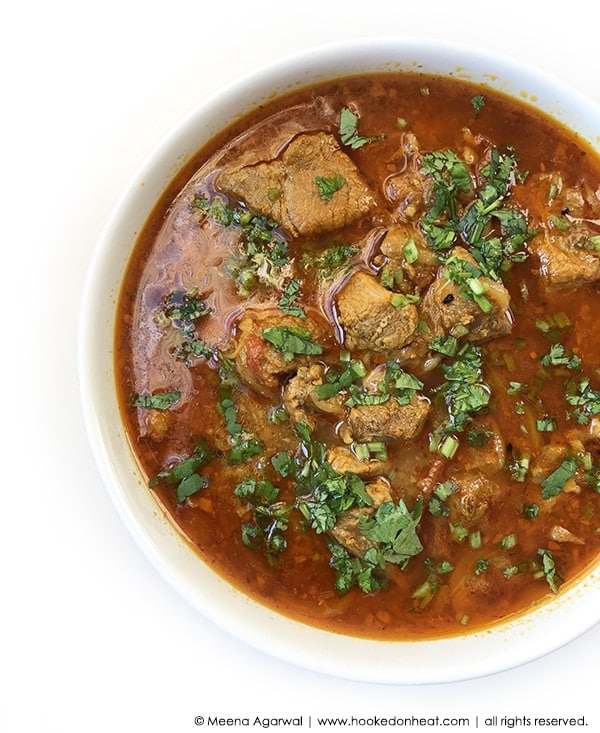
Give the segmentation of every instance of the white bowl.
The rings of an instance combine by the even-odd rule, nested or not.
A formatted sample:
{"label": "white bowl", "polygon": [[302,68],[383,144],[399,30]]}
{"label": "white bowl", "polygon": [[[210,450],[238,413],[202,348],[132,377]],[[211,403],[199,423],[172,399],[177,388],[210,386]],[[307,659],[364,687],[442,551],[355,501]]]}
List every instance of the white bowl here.
{"label": "white bowl", "polygon": [[440,640],[384,642],[347,637],[309,627],[277,614],[239,593],[204,564],[165,516],[138,471],[120,420],[113,371],[113,334],[116,301],[127,261],[137,236],[154,205],[169,182],[190,157],[224,127],[275,94],[333,77],[372,71],[417,70],[468,79],[525,100],[572,128],[594,147],[599,148],[600,108],[584,97],[541,72],[479,50],[414,39],[375,38],[336,44],[299,53],[243,76],[201,102],[148,157],[122,197],[104,231],[92,261],[82,309],[80,335],[80,371],[83,405],[91,443],[106,486],[119,512],[146,556],[192,606],[234,635],[272,655],[321,672],[362,681],[405,684],[455,681],[497,672],[540,657],[575,638],[600,620],[600,564],[553,600],[533,612],[483,631]]}

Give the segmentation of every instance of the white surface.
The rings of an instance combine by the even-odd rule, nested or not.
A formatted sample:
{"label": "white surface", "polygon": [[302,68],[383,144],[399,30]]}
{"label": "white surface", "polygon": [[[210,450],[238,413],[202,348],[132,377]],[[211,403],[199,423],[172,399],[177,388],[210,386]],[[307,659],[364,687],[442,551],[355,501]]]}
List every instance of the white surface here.
{"label": "white surface", "polygon": [[147,151],[201,98],[235,76],[283,54],[330,40],[373,35],[400,34],[469,41],[539,66],[600,101],[600,78],[597,74],[595,25],[580,6],[551,3],[439,1],[414,4],[376,0],[366,2],[304,0],[300,9],[288,3],[259,0],[241,5],[181,0],[160,4],[110,0],[94,5],[58,0],[50,4],[33,0],[4,11],[0,34],[2,85],[1,141],[4,278],[3,394],[4,398],[0,626],[0,731],[10,733],[50,732],[175,733],[197,730],[195,715],[264,717],[302,715],[317,727],[316,716],[469,716],[472,729],[489,717],[586,716],[589,731],[600,730],[600,714],[594,704],[600,626],[538,662],[483,679],[449,685],[411,687],[367,685],[313,674],[258,653],[206,621],[172,591],[138,550],[111,504],[94,465],[83,427],[76,374],[76,327],[83,280],[97,237],[116,201]]}

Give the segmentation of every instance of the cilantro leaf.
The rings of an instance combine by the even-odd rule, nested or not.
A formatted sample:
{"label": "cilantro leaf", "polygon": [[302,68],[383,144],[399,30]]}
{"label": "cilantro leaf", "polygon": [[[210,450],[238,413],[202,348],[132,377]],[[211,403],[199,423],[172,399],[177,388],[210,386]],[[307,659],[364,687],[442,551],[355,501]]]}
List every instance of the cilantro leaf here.
{"label": "cilantro leaf", "polygon": [[326,202],[330,201],[335,193],[339,191],[346,183],[346,179],[340,175],[335,175],[330,177],[317,176],[315,179],[315,183],[317,187],[319,198]]}
{"label": "cilantro leaf", "polygon": [[562,491],[569,480],[575,476],[578,466],[578,462],[573,458],[565,458],[556,470],[551,473],[541,484],[542,490],[542,498],[547,499],[556,496]]}
{"label": "cilantro leaf", "polygon": [[262,338],[273,346],[284,355],[285,361],[291,361],[295,355],[320,355],[323,351],[322,346],[314,341],[310,332],[306,329],[295,326],[275,326],[267,328],[262,331]]}
{"label": "cilantro leaf", "polygon": [[385,139],[385,135],[367,136],[358,135],[358,116],[348,108],[342,108],[340,112],[339,121],[339,133],[342,144],[350,147],[355,150],[373,142]]}
{"label": "cilantro leaf", "polygon": [[335,587],[341,595],[346,594],[355,584],[365,593],[375,592],[385,587],[387,581],[383,570],[385,563],[374,548],[369,549],[362,558],[351,556],[343,546],[328,537],[327,544],[331,554],[330,565],[336,572]]}
{"label": "cilantro leaf", "polygon": [[570,413],[579,424],[588,424],[591,417],[600,413],[600,392],[591,387],[588,377],[575,384],[571,383],[567,384],[565,392],[565,397],[568,404],[576,408]]}
{"label": "cilantro leaf", "polygon": [[545,549],[539,549],[538,552],[542,559],[542,570],[548,584],[553,593],[557,593],[563,582],[563,580],[557,572],[554,559],[550,551]]}
{"label": "cilantro leaf", "polygon": [[540,361],[543,366],[564,366],[569,369],[580,370],[582,365],[580,357],[573,353],[560,343],[553,343],[548,353],[541,357]]}
{"label": "cilantro leaf", "polygon": [[134,407],[161,410],[167,410],[181,398],[181,392],[178,390],[170,390],[172,391],[159,392],[149,395],[134,393],[130,396],[130,405]]}
{"label": "cilantro leaf", "polygon": [[243,207],[230,207],[220,196],[210,200],[201,195],[196,195],[191,204],[192,211],[200,213],[221,226],[240,230],[240,240],[237,253],[230,258],[228,269],[241,295],[247,295],[259,286],[279,286],[282,276],[282,269],[289,261],[287,241],[278,230],[279,224],[264,216],[254,214]]}
{"label": "cilantro leaf", "polygon": [[331,279],[336,270],[346,264],[351,257],[359,251],[359,247],[338,242],[334,242],[317,255],[305,254],[300,261],[303,267],[316,267],[324,279]]}
{"label": "cilantro leaf", "polygon": [[485,97],[481,94],[477,94],[471,98],[471,104],[475,112],[476,116],[478,116],[482,110],[485,105]]}
{"label": "cilantro leaf", "polygon": [[267,556],[271,559],[287,548],[287,541],[285,535],[288,525],[288,517],[294,506],[277,501],[279,489],[266,479],[248,478],[236,485],[234,489],[234,495],[246,501],[253,510],[253,522],[242,522],[242,541],[249,548],[256,549],[262,542],[266,550]]}
{"label": "cilantro leaf", "polygon": [[359,528],[362,534],[369,539],[380,544],[383,557],[386,561],[405,567],[410,558],[420,553],[424,549],[416,532],[422,513],[422,503],[418,499],[411,514],[402,498],[396,506],[393,502],[385,502],[379,506],[373,516],[361,516],[359,520]]}
{"label": "cilantro leaf", "polygon": [[160,483],[175,487],[177,502],[181,503],[187,498],[208,485],[208,480],[197,472],[212,459],[212,453],[204,441],[200,441],[196,446],[192,455],[175,463],[169,467],[159,472],[149,483],[150,488],[154,488]]}
{"label": "cilantro leaf", "polygon": [[279,307],[285,314],[297,317],[304,320],[306,319],[306,314],[302,307],[297,304],[296,301],[300,294],[300,281],[296,278],[291,278],[286,284],[282,294],[278,302]]}

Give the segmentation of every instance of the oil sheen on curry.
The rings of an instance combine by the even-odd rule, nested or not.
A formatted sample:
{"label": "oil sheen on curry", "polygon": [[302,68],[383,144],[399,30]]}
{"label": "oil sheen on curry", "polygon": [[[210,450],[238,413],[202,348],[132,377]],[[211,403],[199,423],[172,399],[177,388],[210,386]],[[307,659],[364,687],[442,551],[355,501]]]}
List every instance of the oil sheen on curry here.
{"label": "oil sheen on curry", "polygon": [[426,638],[475,631],[558,596],[600,554],[600,321],[597,310],[600,264],[600,164],[591,149],[553,121],[521,103],[466,82],[414,74],[386,73],[316,86],[266,104],[213,141],[174,181],[138,239],[118,305],[116,363],[121,406],[131,443],[151,489],[207,564],[245,593],[286,616],[339,633],[374,638]]}

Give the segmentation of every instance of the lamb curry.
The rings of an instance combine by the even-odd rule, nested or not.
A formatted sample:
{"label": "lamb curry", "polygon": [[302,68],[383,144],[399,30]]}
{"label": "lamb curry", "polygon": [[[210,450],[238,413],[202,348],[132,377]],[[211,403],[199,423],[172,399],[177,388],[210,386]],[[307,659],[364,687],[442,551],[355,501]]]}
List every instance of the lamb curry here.
{"label": "lamb curry", "polygon": [[598,559],[600,547],[600,320],[594,312],[600,298],[600,162],[588,145],[541,113],[485,87],[416,73],[388,73],[340,80],[292,93],[267,104],[221,134],[182,171],[157,206],[135,246],[118,304],[114,357],[122,412],[131,444],[151,489],[202,559],[243,592],[283,614],[339,633],[375,638],[425,638],[477,630],[550,599]]}

